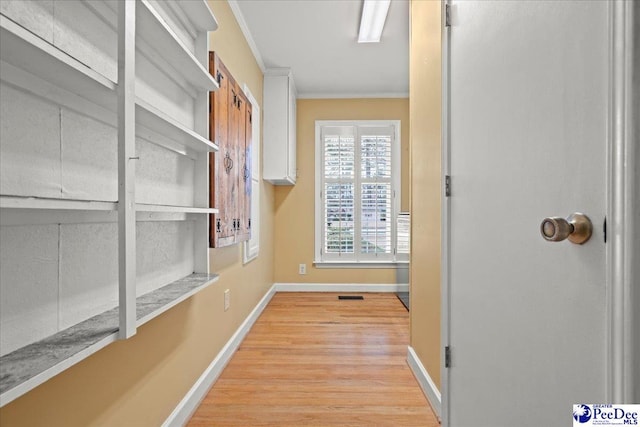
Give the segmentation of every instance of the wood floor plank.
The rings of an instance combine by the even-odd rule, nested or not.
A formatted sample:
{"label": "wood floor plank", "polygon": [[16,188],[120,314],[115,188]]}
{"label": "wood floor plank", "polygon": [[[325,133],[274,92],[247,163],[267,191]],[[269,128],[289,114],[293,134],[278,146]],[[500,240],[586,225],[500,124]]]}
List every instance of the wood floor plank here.
{"label": "wood floor plank", "polygon": [[393,294],[364,294],[364,300],[337,300],[338,293],[278,293],[272,299],[190,421],[188,426],[414,426],[437,427],[439,423],[406,363],[406,354],[409,341],[409,316],[399,300]]}

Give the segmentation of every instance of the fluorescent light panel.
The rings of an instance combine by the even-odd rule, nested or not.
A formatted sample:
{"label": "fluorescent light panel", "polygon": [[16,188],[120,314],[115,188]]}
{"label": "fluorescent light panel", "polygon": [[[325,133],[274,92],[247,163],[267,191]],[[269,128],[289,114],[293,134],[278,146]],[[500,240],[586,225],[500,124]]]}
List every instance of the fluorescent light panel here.
{"label": "fluorescent light panel", "polygon": [[358,40],[359,43],[373,43],[380,42],[380,40],[388,12],[391,0],[364,0]]}

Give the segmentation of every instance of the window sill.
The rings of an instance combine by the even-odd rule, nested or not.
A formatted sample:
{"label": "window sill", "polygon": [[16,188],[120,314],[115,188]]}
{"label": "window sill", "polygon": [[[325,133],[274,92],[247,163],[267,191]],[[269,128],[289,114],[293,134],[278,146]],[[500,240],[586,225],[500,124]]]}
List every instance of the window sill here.
{"label": "window sill", "polygon": [[363,261],[359,262],[351,261],[314,261],[314,267],[321,269],[341,269],[339,268],[348,269],[392,269],[401,268],[409,264],[409,261]]}

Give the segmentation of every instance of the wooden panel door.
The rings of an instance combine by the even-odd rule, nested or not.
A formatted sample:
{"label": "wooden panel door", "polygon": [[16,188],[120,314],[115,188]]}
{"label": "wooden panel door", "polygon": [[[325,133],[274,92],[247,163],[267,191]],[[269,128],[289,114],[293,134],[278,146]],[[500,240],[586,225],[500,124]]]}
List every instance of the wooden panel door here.
{"label": "wooden panel door", "polygon": [[252,112],[251,105],[247,98],[243,95],[240,107],[240,112],[243,116],[242,124],[243,130],[241,130],[242,136],[240,139],[238,149],[243,164],[240,176],[240,181],[238,201],[239,226],[237,234],[237,242],[249,240],[251,236],[250,224],[251,202],[251,158]]}
{"label": "wooden panel door", "polygon": [[231,76],[216,54],[210,52],[210,71],[219,84],[219,91],[210,93],[210,139],[219,146],[219,152],[210,154],[210,206],[218,209],[219,213],[211,216],[210,247],[221,247],[233,244],[235,240],[234,220],[235,204],[233,195],[238,184],[232,177],[236,174],[231,173],[237,161],[236,149],[237,145],[237,136],[233,139],[233,102],[234,104]]}
{"label": "wooden panel door", "polygon": [[250,239],[251,149],[251,105],[241,89],[217,55],[210,53],[210,71],[219,83],[219,91],[211,94],[210,138],[219,145],[219,151],[211,155],[210,182],[211,193],[210,198],[210,205],[218,209],[219,213],[212,216],[210,236],[210,246],[215,247],[223,247]]}
{"label": "wooden panel door", "polygon": [[236,85],[237,101],[235,105],[238,117],[237,122],[238,139],[237,142],[238,167],[237,174],[237,192],[236,219],[237,223],[236,234],[236,242],[243,241],[243,229],[242,225],[243,219],[241,213],[243,211],[244,175],[246,164],[246,156],[244,151],[244,147],[246,131],[245,122],[246,122],[245,109],[247,102],[246,98],[238,85]]}
{"label": "wooden panel door", "polygon": [[225,203],[224,225],[226,227],[219,239],[219,247],[231,245],[236,243],[236,236],[239,219],[238,218],[237,211],[239,180],[238,176],[241,169],[240,161],[238,153],[240,120],[240,115],[237,107],[239,99],[239,94],[237,85],[229,73],[227,73],[229,77],[228,122],[228,143],[224,149],[220,153],[224,160],[224,167],[218,174],[220,192],[224,191]]}

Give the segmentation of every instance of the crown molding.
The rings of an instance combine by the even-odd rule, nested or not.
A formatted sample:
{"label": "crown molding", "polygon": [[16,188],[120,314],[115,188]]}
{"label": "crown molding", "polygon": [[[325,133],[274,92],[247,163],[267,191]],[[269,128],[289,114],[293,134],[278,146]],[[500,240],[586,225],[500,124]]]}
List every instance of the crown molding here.
{"label": "crown molding", "polygon": [[244,36],[249,46],[260,69],[264,73],[266,69],[264,62],[246,22],[240,8],[238,0],[228,0],[229,5]]}

